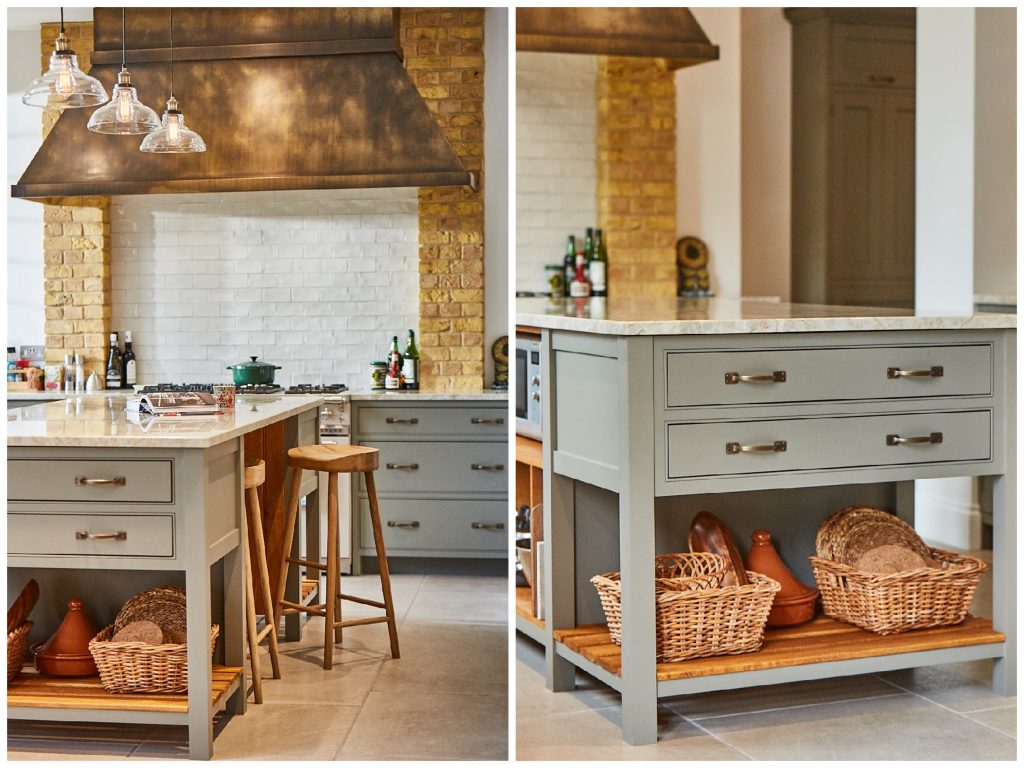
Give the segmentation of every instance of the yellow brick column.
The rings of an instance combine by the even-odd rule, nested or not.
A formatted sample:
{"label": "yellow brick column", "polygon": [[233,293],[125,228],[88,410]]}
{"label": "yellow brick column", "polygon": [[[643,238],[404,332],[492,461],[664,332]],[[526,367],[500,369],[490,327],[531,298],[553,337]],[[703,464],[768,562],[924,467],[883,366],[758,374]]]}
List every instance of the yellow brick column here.
{"label": "yellow brick column", "polygon": [[403,8],[400,31],[406,66],[418,89],[461,161],[478,177],[479,187],[476,193],[464,187],[423,188],[419,193],[420,346],[422,387],[450,391],[471,391],[483,387],[484,366],[483,183],[483,9]]}
{"label": "yellow brick column", "polygon": [[599,56],[597,76],[597,205],[598,225],[605,230],[609,253],[609,295],[614,297],[672,296],[676,291],[675,245],[676,223],[675,93],[673,74],[661,59],[651,59]]}
{"label": "yellow brick column", "polygon": [[[47,363],[62,364],[65,354],[83,353],[86,371],[94,371],[104,379],[111,310],[110,237],[110,197],[105,197],[53,198],[44,208],[44,261],[45,359]],[[92,22],[64,24],[83,71],[89,71],[93,46]],[[46,70],[60,24],[44,24],[41,28],[42,71]],[[59,110],[45,109],[43,113],[43,136],[47,135],[59,116]]]}

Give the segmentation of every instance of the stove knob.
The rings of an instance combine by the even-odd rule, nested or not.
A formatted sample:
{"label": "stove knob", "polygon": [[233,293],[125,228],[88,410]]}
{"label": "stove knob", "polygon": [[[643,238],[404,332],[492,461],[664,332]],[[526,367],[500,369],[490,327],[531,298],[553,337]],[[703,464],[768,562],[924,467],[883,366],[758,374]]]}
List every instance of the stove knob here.
{"label": "stove knob", "polygon": [[532,378],[531,383],[531,384],[535,386],[539,386],[541,382],[540,383],[540,378],[536,376]]}

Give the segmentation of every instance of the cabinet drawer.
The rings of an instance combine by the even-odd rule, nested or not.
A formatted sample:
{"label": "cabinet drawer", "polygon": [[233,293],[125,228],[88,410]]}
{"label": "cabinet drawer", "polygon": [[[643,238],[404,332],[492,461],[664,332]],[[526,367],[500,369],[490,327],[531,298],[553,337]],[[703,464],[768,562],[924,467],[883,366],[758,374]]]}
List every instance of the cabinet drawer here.
{"label": "cabinet drawer", "polygon": [[8,555],[25,555],[109,557],[145,557],[174,558],[174,519],[172,515],[137,515],[43,514],[9,513],[8,518]]}
{"label": "cabinet drawer", "polygon": [[878,27],[848,24],[837,24],[832,31],[832,82],[839,84],[880,88],[912,88],[915,84],[915,48],[913,28]]}
{"label": "cabinet drawer", "polygon": [[105,504],[134,503],[168,503],[173,501],[173,468],[171,460],[135,460],[118,458],[103,460],[63,459],[9,459],[8,464],[8,501],[101,502]]}
{"label": "cabinet drawer", "polygon": [[395,436],[410,439],[428,439],[450,436],[468,436],[480,439],[508,439],[507,409],[503,404],[499,407],[461,407],[457,408],[405,407],[362,407],[358,409],[356,433],[360,435],[385,436]]}
{"label": "cabinet drawer", "polygon": [[[985,461],[991,458],[991,411],[976,411],[807,418],[707,423],[668,424],[666,442],[667,476],[669,480],[708,476],[968,461]],[[892,438],[934,438],[934,442],[902,443]],[[738,450],[737,446],[764,446],[764,451],[750,452]]]}
{"label": "cabinet drawer", "polygon": [[[992,347],[987,344],[939,346],[901,346],[846,348],[791,348],[748,351],[666,351],[666,407],[783,403],[831,400],[857,400],[976,395],[989,395],[992,390]],[[757,380],[736,380],[745,376],[762,377]]]}
{"label": "cabinet drawer", "polygon": [[[380,452],[380,465],[374,476],[377,492],[456,493],[507,493],[507,443],[454,443],[434,442],[416,443],[396,442],[364,443],[366,446],[378,448]],[[365,491],[365,478],[360,474],[360,489]]]}
{"label": "cabinet drawer", "polygon": [[[380,501],[381,521],[387,551],[416,550],[505,551],[508,545],[508,535],[506,505],[498,501],[406,500],[384,499]],[[374,545],[367,499],[360,497],[361,528],[361,546],[372,551]]]}

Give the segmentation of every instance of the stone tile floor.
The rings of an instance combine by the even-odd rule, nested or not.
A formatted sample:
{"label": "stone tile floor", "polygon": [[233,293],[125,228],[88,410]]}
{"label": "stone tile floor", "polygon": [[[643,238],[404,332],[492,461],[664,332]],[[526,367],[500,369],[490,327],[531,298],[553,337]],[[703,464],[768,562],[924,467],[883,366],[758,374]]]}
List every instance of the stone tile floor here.
{"label": "stone tile floor", "polygon": [[[298,643],[282,643],[282,680],[264,680],[264,705],[250,704],[244,717],[217,717],[214,759],[365,760],[504,760],[508,752],[508,679],[507,579],[499,577],[393,575],[393,591],[398,619],[402,659],[391,660],[385,624],[347,628],[331,671],[322,670],[322,619],[311,619]],[[95,760],[187,758],[185,728],[166,726],[91,725],[8,721],[8,760]],[[380,598],[377,576],[342,577],[346,593]],[[373,615],[374,609],[345,603],[345,616]],[[271,671],[264,644],[262,663],[265,679]]]}
{"label": "stone tile floor", "polygon": [[[1000,697],[990,690],[992,661],[967,662],[918,669],[703,694],[662,700],[659,710],[659,743],[634,748],[621,740],[621,707],[618,694],[588,675],[578,672],[576,691],[555,694],[545,689],[543,675],[544,659],[539,645],[521,635],[516,636],[516,756],[523,760],[1016,760],[1016,697]],[[991,574],[985,573],[971,610],[981,616],[991,615]],[[974,553],[990,561],[990,551]]]}

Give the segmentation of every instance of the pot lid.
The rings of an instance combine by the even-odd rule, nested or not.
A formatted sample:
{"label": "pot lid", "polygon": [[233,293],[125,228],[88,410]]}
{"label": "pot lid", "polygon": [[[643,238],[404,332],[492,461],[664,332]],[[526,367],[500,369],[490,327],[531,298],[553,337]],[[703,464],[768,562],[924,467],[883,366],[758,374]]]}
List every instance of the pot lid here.
{"label": "pot lid", "polygon": [[232,369],[250,369],[271,368],[278,369],[281,367],[265,361],[259,361],[257,356],[253,356],[249,356],[251,360],[227,366]]}

